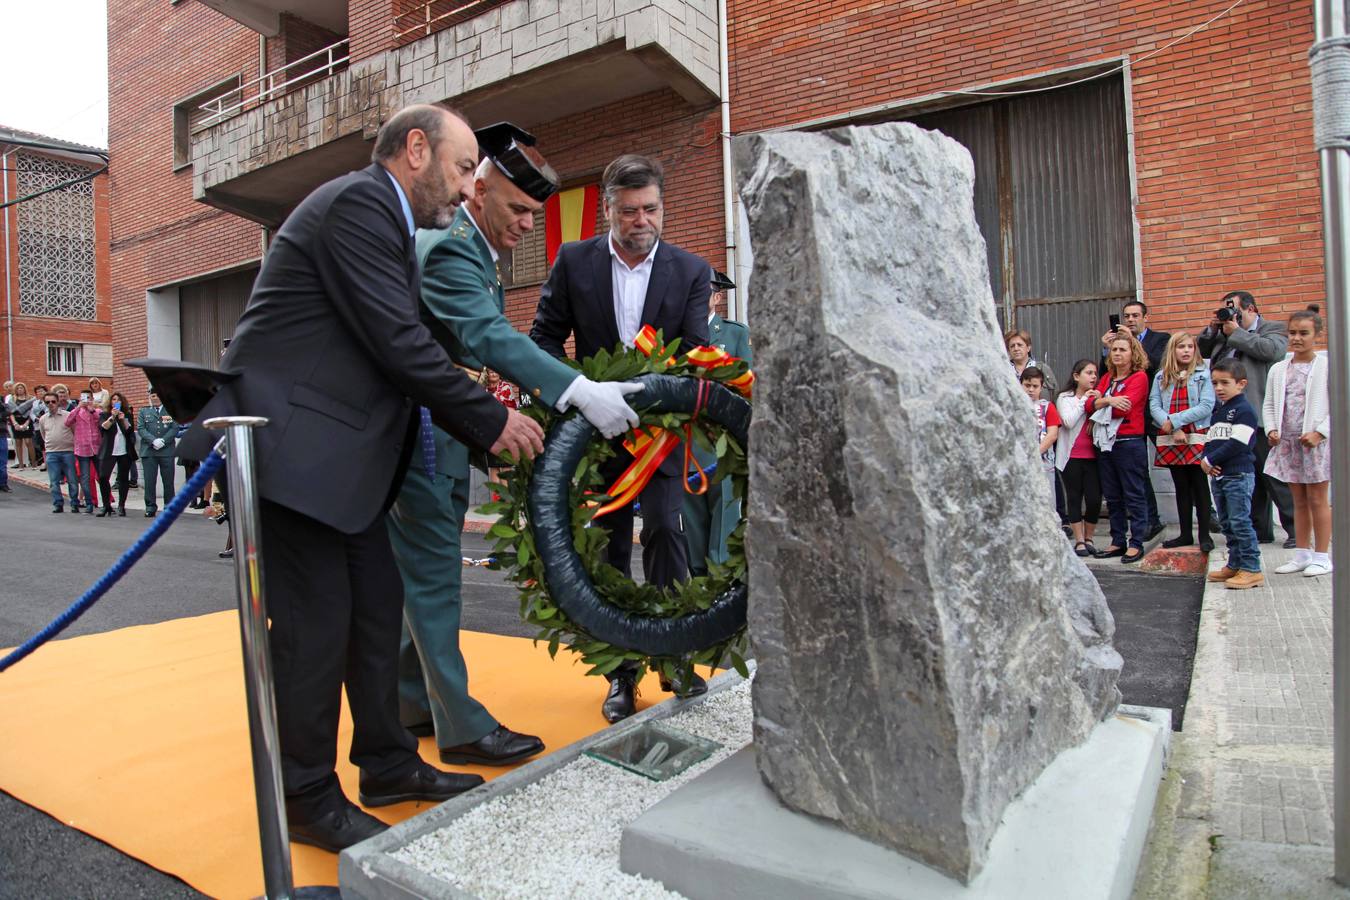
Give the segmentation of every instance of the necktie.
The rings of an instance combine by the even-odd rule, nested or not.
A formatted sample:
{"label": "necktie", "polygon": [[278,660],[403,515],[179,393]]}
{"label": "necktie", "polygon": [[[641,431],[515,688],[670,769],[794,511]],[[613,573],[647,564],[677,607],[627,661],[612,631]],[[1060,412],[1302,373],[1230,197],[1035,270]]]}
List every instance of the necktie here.
{"label": "necktie", "polygon": [[424,406],[420,408],[420,427],[421,445],[424,469],[428,478],[433,480],[436,468],[436,453],[432,419],[429,409]]}

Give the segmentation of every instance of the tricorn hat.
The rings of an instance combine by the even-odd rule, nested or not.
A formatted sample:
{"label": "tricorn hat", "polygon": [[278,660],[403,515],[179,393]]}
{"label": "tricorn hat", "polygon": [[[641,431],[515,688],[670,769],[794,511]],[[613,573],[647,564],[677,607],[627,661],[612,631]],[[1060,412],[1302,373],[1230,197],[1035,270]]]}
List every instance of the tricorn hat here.
{"label": "tricorn hat", "polygon": [[556,175],[550,167],[539,168],[523,151],[523,147],[535,146],[536,140],[532,134],[508,122],[501,122],[478,129],[474,132],[481,150],[502,174],[534,200],[543,202],[561,188]]}
{"label": "tricorn hat", "polygon": [[125,361],[125,365],[144,370],[154,392],[158,394],[165,407],[177,422],[186,423],[194,420],[220,387],[238,377],[239,372],[228,370],[222,371],[182,360],[140,358]]}
{"label": "tricorn hat", "polygon": [[735,289],[736,285],[725,273],[714,269],[711,276],[710,282],[713,291],[723,291],[731,289]]}

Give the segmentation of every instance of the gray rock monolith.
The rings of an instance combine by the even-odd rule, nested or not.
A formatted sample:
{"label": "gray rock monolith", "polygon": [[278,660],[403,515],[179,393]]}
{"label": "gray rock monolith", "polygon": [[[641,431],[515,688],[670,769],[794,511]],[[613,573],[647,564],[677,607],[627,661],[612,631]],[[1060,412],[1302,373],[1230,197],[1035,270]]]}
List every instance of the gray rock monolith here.
{"label": "gray rock monolith", "polygon": [[1062,536],[1035,442],[1031,406],[1012,373],[997,326],[983,242],[973,213],[973,166],[965,148],[944,136],[906,123],[823,132],[755,135],[735,139],[736,168],[751,227],[754,267],[749,307],[757,376],[749,496],[750,631],[759,668],[754,685],[755,738],[761,775],[783,802],[967,881],[979,871],[1003,810],[1058,753],[1080,743],[1116,705],[1120,658],[1111,645],[1114,622],[1096,582]]}

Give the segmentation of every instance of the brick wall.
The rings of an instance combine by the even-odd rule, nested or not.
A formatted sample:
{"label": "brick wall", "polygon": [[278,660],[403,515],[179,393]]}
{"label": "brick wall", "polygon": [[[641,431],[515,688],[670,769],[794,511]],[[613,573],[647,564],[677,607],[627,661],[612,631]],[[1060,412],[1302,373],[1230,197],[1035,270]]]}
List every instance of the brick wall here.
{"label": "brick wall", "polygon": [[[275,71],[284,65],[301,59],[341,40],[341,36],[305,19],[284,12],[280,17],[281,24],[280,35],[266,39],[267,71]],[[323,60],[317,58],[305,66],[298,66],[291,72],[287,73],[287,78],[295,77],[310,68],[319,66]]]}
{"label": "brick wall", "polygon": [[168,4],[157,0],[110,0],[108,8],[111,182],[111,290],[115,372],[134,404],[144,400],[145,383],[136,370],[122,368],[123,359],[146,355],[146,289],[186,279],[259,257],[261,250],[261,227],[192,200],[191,168],[173,171],[173,105],[178,101],[235,73],[245,82],[259,74],[258,35],[199,3]]}
{"label": "brick wall", "polygon": [[[721,187],[721,152],[717,134],[719,119],[716,109],[693,109],[672,91],[664,90],[534,127],[539,148],[566,184],[589,176],[597,183],[605,166],[622,153],[639,153],[659,159],[666,171],[666,185],[663,239],[703,257],[718,268],[725,268]],[[507,315],[517,327],[528,331],[539,300],[539,285],[511,289],[507,294]],[[536,221],[536,228],[543,228],[542,215]]]}
{"label": "brick wall", "polygon": [[1134,61],[1131,94],[1142,289],[1157,328],[1201,327],[1223,293],[1238,287],[1254,292],[1267,315],[1278,317],[1324,295],[1317,165],[1311,142],[1311,101],[1306,54],[1313,38],[1312,6],[1301,0],[1251,0],[1205,29],[1148,59],[1141,59],[1229,6],[1230,0],[1176,3],[1159,0],[1118,0],[1096,3],[919,0],[902,4],[863,7],[835,0],[806,9],[785,0],[732,0],[729,15],[733,132],[782,127],[852,111],[1128,55]]}
{"label": "brick wall", "polygon": [[395,46],[395,18],[413,6],[408,0],[348,0],[348,29],[352,61],[357,62],[391,49]]}
{"label": "brick wall", "polygon": [[[95,275],[96,309],[93,321],[22,315],[19,275],[19,206],[12,206],[1,212],[8,220],[9,254],[0,253],[0,293],[8,282],[10,309],[3,308],[7,296],[0,294],[0,316],[11,312],[13,360],[9,358],[10,339],[0,332],[0,369],[5,380],[21,381],[31,390],[39,384],[51,384],[54,380],[81,381],[70,376],[48,376],[46,350],[48,341],[107,344],[112,342],[112,315],[109,256],[109,177],[105,174],[94,179]],[[4,170],[0,175],[8,181],[8,195],[12,200],[18,196],[17,172]],[[16,169],[15,156],[9,156],[4,166],[8,169]],[[42,156],[40,151],[27,149],[21,152]],[[74,161],[67,157],[57,157],[68,162]],[[104,376],[105,387],[110,380]]]}

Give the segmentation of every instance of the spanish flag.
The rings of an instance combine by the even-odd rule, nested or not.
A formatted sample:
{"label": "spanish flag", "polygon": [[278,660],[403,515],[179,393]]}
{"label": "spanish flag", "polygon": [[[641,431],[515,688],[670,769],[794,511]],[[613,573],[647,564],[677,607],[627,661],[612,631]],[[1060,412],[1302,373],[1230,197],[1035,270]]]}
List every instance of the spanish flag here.
{"label": "spanish flag", "polygon": [[599,200],[598,185],[588,185],[555,193],[545,202],[545,230],[547,263],[551,267],[562,243],[586,239],[594,236]]}

